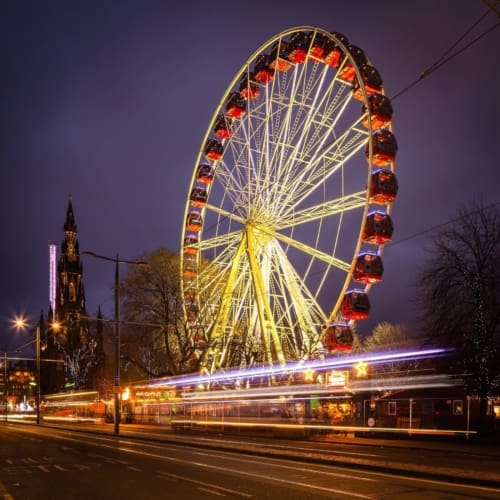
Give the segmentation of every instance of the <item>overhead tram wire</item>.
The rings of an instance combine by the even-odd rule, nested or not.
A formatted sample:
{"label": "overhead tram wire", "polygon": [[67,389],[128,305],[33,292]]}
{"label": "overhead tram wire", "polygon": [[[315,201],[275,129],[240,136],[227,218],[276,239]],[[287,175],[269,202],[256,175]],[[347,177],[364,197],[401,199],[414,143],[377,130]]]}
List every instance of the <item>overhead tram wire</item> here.
{"label": "overhead tram wire", "polygon": [[[489,4],[491,3],[486,0],[482,0],[482,2],[500,18],[500,0],[496,0],[495,5],[491,5]],[[499,7],[499,9],[496,8],[497,4]]]}
{"label": "overhead tram wire", "polygon": [[[492,10],[500,19],[500,11],[497,12],[496,5],[500,4],[500,0],[496,0],[494,7],[485,0],[483,1],[489,9],[474,23],[466,31],[449,49],[445,51],[441,57],[436,60],[430,67],[421,73],[419,77],[389,99],[393,101],[412,88],[432,73],[450,61],[487,35],[495,29],[500,26],[500,20],[490,28],[476,37],[467,44],[447,57],[447,55],[474,29]],[[324,145],[322,150],[326,150],[333,142],[329,142]]]}
{"label": "overhead tram wire", "polygon": [[[471,41],[465,46],[448,56],[453,49],[489,14],[491,9],[500,19],[500,10],[497,11],[496,6],[500,4],[500,0],[496,0],[495,5],[491,5],[485,0],[483,0],[488,9],[476,22],[472,24],[458,40],[439,58],[428,69],[421,73],[420,77],[391,98],[392,101],[410,89],[426,77],[461,53],[488,34],[500,25],[500,21]],[[392,242],[386,244],[385,247],[389,246],[393,246],[434,231],[451,223],[456,222],[462,219],[467,215],[475,213],[470,211],[468,214],[455,218],[423,230],[402,239]],[[500,204],[500,200],[492,203],[484,208],[491,208]]]}
{"label": "overhead tram wire", "polygon": [[[447,50],[427,69],[422,72],[419,77],[399,92],[390,98],[393,101],[412,88],[432,73],[446,64],[490,33],[500,26],[500,20],[495,24],[462,47],[454,52],[452,52],[460,43],[491,11],[497,14],[497,17],[500,17],[500,12],[497,12],[494,6],[489,5],[489,3],[483,0],[483,3],[487,4],[488,9],[480,18],[467,29],[463,35],[459,37],[457,41]],[[500,0],[496,0],[495,6],[499,4]]]}
{"label": "overhead tram wire", "polygon": [[[451,219],[447,221],[428,228],[393,242],[386,243],[384,247],[393,246],[399,244],[418,237],[423,235],[434,231],[449,224],[462,220],[467,217],[476,213],[479,213],[481,209],[477,209],[479,210],[471,211],[458,217]],[[500,205],[500,201],[496,201],[482,208],[483,209],[488,209]]]}

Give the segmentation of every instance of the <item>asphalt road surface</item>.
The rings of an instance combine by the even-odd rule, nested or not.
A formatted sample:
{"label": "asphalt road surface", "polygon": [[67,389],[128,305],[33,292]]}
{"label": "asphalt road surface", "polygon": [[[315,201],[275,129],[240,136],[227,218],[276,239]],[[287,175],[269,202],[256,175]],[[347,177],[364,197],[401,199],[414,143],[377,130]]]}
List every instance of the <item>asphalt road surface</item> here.
{"label": "asphalt road surface", "polygon": [[500,489],[477,485],[458,484],[454,481],[439,480],[381,471],[365,470],[361,467],[318,464],[297,457],[292,460],[246,453],[237,450],[233,452],[123,436],[77,432],[70,430],[4,423],[0,425],[0,500],[58,499],[152,499],[169,498],[184,499],[217,498],[240,499],[248,498],[281,500],[326,498],[415,499],[500,499]]}

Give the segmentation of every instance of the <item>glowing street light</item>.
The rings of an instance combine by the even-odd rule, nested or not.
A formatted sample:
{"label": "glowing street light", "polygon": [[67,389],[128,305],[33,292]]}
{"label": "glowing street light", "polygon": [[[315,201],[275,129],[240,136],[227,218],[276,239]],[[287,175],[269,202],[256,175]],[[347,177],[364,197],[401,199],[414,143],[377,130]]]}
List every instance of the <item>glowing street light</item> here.
{"label": "glowing street light", "polygon": [[91,257],[103,260],[110,261],[115,263],[115,281],[114,285],[115,293],[115,328],[114,351],[114,434],[119,436],[119,427],[121,415],[120,406],[121,381],[120,380],[120,293],[119,286],[120,282],[119,275],[119,264],[149,265],[148,263],[143,261],[120,259],[117,253],[116,257],[111,257],[100,255],[90,251],[85,251],[81,254]]}

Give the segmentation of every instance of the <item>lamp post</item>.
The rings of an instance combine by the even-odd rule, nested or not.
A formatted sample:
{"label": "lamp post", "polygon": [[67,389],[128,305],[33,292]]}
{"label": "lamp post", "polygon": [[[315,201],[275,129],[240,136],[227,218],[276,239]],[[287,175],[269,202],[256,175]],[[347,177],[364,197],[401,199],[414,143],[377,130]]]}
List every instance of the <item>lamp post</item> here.
{"label": "lamp post", "polygon": [[5,419],[6,422],[7,420],[8,406],[8,388],[7,381],[8,377],[7,362],[8,361],[7,356],[7,351],[4,351],[4,386],[3,390],[4,394]]}
{"label": "lamp post", "polygon": [[120,259],[118,254],[114,257],[100,255],[90,251],[85,251],[81,254],[103,260],[111,261],[115,263],[114,293],[115,305],[114,317],[115,327],[114,350],[114,434],[119,436],[119,428],[121,416],[120,399],[121,386],[120,375],[120,293],[119,286],[120,282],[119,273],[119,264],[147,265],[147,263],[142,261]]}
{"label": "lamp post", "polygon": [[[41,363],[40,356],[41,352],[40,341],[40,322],[38,322],[35,329],[35,333],[36,369],[35,367],[36,375],[36,424],[39,425],[40,423],[40,413],[41,391]],[[26,320],[21,317],[17,317],[14,322],[16,328],[25,328],[29,326],[34,326],[27,323]]]}
{"label": "lamp post", "polygon": [[41,351],[40,340],[40,323],[37,323],[36,330],[36,424],[39,425],[40,423],[40,414],[41,392],[41,364],[40,355]]}

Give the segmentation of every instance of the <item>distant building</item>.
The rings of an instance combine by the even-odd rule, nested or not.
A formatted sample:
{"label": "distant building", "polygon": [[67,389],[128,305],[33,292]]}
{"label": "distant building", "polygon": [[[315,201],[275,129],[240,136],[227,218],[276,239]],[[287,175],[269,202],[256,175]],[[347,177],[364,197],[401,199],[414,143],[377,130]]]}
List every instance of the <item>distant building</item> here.
{"label": "distant building", "polygon": [[7,393],[8,367],[7,353],[4,357],[0,359],[0,405],[4,405],[6,402]]}
{"label": "distant building", "polygon": [[[82,316],[87,316],[85,306],[85,296],[82,276],[83,274],[83,268],[79,252],[79,243],[77,237],[77,228],[72,203],[71,195],[68,200],[68,204],[64,226],[64,238],[61,244],[61,248],[57,271],[56,300],[56,318],[60,323],[73,324],[79,323]],[[74,340],[77,342],[82,333],[82,326],[66,332],[69,335],[78,335]]]}
{"label": "distant building", "polygon": [[69,195],[65,221],[63,226],[64,236],[60,249],[60,254],[57,266],[57,277],[55,303],[55,312],[50,308],[47,322],[42,329],[44,336],[42,343],[42,351],[41,390],[42,394],[58,392],[70,388],[86,388],[95,384],[88,379],[90,375],[95,372],[95,365],[102,362],[102,326],[94,324],[95,332],[91,333],[86,307],[85,294],[83,282],[83,267],[79,251],[79,242],[77,236],[77,229],[71,196]]}
{"label": "distant building", "polygon": [[17,407],[21,406],[34,408],[36,395],[36,378],[34,361],[23,361],[15,363],[9,363],[5,368],[3,376],[4,380],[4,385],[3,389],[5,394],[5,401],[12,407]]}

